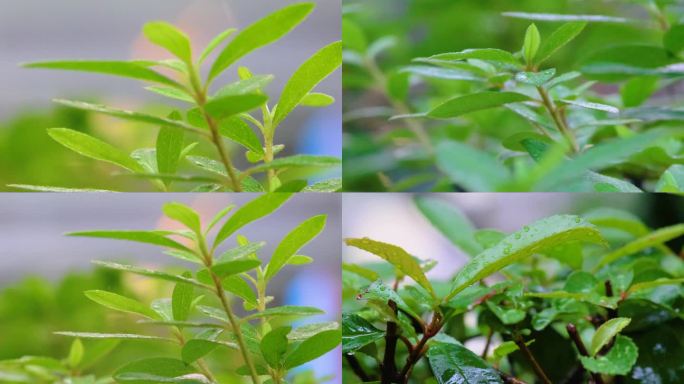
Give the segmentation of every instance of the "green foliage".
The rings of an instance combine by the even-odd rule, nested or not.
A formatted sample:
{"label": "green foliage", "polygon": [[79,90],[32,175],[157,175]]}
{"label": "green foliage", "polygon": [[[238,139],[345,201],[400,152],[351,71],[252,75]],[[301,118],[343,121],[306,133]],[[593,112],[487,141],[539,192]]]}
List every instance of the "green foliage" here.
{"label": "green foliage", "polygon": [[[616,1],[608,3],[537,2],[524,1],[514,4],[537,12],[497,12],[505,3],[487,2],[478,9],[464,4],[435,0],[428,5],[409,0],[406,11],[379,15],[389,4],[383,1],[376,5],[355,1],[344,16],[344,34],[349,37],[344,46],[345,134],[344,162],[345,190],[354,191],[401,191],[412,190],[488,192],[499,191],[629,192],[652,191],[683,193],[671,167],[679,166],[684,152],[681,91],[668,94],[668,89],[680,89],[684,77],[680,21],[684,12],[673,3]],[[639,20],[600,14],[621,13],[642,15]],[[376,19],[392,26],[381,30]],[[367,100],[379,100],[369,108]],[[470,45],[481,48],[461,49]]]}
{"label": "green foliage", "polygon": [[[154,281],[174,283],[173,289],[160,291],[163,296],[142,301],[124,294],[100,289],[84,291],[87,298],[114,312],[135,317],[146,327],[134,328],[119,327],[102,332],[58,331],[56,335],[76,338],[64,360],[28,357],[0,362],[0,381],[4,382],[6,376],[11,383],[96,383],[150,383],[169,382],[205,384],[242,382],[240,375],[254,383],[280,383],[309,376],[308,372],[291,370],[330,352],[341,343],[341,330],[337,322],[304,324],[298,319],[325,313],[318,308],[303,306],[273,306],[274,297],[269,295],[269,283],[286,265],[304,265],[313,259],[295,254],[324,229],[326,216],[314,216],[298,226],[285,237],[264,266],[259,254],[265,242],[251,242],[236,232],[246,225],[274,212],[293,195],[289,194],[264,194],[235,210],[231,206],[218,213],[209,224],[205,224],[193,209],[180,203],[167,203],[163,209],[165,216],[183,225],[183,229],[174,231],[99,231],[77,232],[69,235],[132,241],[159,246],[170,255],[191,262],[192,269],[181,268],[165,271],[109,262],[94,262],[104,269],[150,278]],[[118,344],[148,343],[148,347],[138,354],[127,354],[125,363],[109,377],[99,381],[83,372],[96,358],[101,358]],[[236,245],[224,251],[218,247],[235,234]],[[211,248],[209,236],[211,229],[221,226]],[[166,356],[154,352],[157,348],[167,352]]]}
{"label": "green foliage", "polygon": [[[342,340],[346,361],[344,374],[346,383],[375,381],[383,382],[492,383],[535,382],[552,383],[562,382],[572,375],[577,382],[612,382],[617,375],[626,383],[648,382],[677,383],[684,374],[682,361],[653,359],[654,345],[668,345],[666,354],[675,352],[682,337],[669,341],[671,330],[684,331],[684,319],[680,314],[684,300],[684,260],[667,245],[672,239],[681,239],[680,225],[652,230],[632,213],[613,209],[598,209],[582,215],[557,215],[541,219],[509,234],[490,229],[478,231],[458,208],[438,198],[425,195],[415,198],[416,206],[430,224],[452,241],[453,246],[472,257],[447,281],[429,278],[428,272],[435,264],[410,255],[396,246],[364,239],[348,239],[347,244],[378,256],[389,264],[347,265],[343,267],[344,301]],[[617,252],[623,256],[605,258]],[[473,255],[474,244],[481,249]]]}
{"label": "green foliage", "polygon": [[[304,161],[287,161],[299,157],[277,158],[284,146],[275,142],[277,129],[291,112],[300,106],[323,108],[335,102],[331,96],[314,92],[315,87],[341,65],[341,42],[335,42],[323,48],[302,64],[283,89],[279,100],[269,106],[269,97],[262,89],[273,79],[272,75],[253,75],[245,66],[236,69],[239,80],[224,85],[216,90],[212,88],[219,76],[247,54],[281,39],[305,20],[315,7],[313,3],[296,3],[278,10],[240,31],[229,29],[217,36],[199,55],[195,55],[191,42],[184,32],[165,22],[149,22],[142,28],[146,38],[167,51],[174,59],[159,61],[54,61],[25,64],[30,68],[91,72],[135,79],[154,84],[144,88],[165,98],[183,102],[185,106],[180,109],[170,104],[167,117],[76,101],[54,100],[65,107],[109,116],[159,128],[156,144],[149,148],[140,148],[129,153],[87,133],[65,128],[48,129],[50,136],[60,144],[85,157],[111,163],[122,168],[122,173],[149,181],[154,188],[163,191],[175,190],[218,191],[273,191],[287,189],[298,191],[309,185],[307,178],[323,170],[339,168],[340,160],[336,158],[307,155]],[[245,160],[255,165],[245,170],[236,169],[238,160],[226,141],[245,147]],[[63,191],[64,187],[12,184],[13,188],[43,191]],[[204,142],[213,147],[216,155],[211,158],[196,155],[196,144]],[[201,73],[202,65],[215,51],[220,51],[204,80]],[[339,187],[309,189],[320,192],[339,189]],[[194,169],[188,172],[183,165],[193,165]]]}

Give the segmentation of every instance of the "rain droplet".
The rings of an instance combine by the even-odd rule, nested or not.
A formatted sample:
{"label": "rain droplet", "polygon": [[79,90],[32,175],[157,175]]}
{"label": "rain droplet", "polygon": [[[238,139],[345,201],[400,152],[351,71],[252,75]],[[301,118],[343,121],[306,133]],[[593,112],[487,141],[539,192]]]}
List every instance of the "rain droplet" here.
{"label": "rain droplet", "polygon": [[530,228],[528,226],[524,226],[523,229],[525,232],[529,232]]}

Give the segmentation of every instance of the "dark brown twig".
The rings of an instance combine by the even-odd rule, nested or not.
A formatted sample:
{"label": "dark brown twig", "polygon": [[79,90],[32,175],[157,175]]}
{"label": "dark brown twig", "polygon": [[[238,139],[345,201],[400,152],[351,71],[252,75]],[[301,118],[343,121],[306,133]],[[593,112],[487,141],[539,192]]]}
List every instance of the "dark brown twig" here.
{"label": "dark brown twig", "polygon": [[484,349],[481,355],[482,358],[485,359],[487,357],[491,343],[494,331],[492,330],[494,329],[490,329],[486,339],[486,345],[485,343]]}
{"label": "dark brown twig", "polygon": [[[567,331],[578,350],[581,355],[586,357],[590,356],[583,342],[580,337],[575,324],[569,323],[566,327]],[[590,372],[591,376],[593,380],[596,384],[603,384],[603,380],[600,374]]]}
{"label": "dark brown twig", "polygon": [[[614,295],[612,284],[610,280],[606,280],[604,283],[605,289],[605,293],[607,297],[613,297]],[[610,309],[610,307],[607,311],[608,315],[608,319],[612,319],[618,317],[618,314],[616,309]]]}
{"label": "dark brown twig", "polygon": [[372,381],[372,379],[365,371],[358,360],[353,354],[349,354],[345,353],[345,358],[348,364],[354,373],[360,378],[362,382]]}
{"label": "dark brown twig", "polygon": [[527,384],[527,383],[513,376],[508,374],[501,371],[497,371],[502,380],[504,384]]}
{"label": "dark brown twig", "polygon": [[[385,349],[381,368],[382,372],[381,379],[381,384],[389,384],[393,383],[397,375],[397,370],[395,358],[397,342],[398,338],[397,333],[397,324],[390,320],[387,324],[385,338]],[[389,301],[388,304],[396,314],[397,312],[397,305],[393,301]]]}
{"label": "dark brown twig", "polygon": [[531,364],[534,371],[541,381],[545,384],[552,384],[552,383],[536,359],[525,343],[522,337],[517,333],[514,338],[515,343]]}

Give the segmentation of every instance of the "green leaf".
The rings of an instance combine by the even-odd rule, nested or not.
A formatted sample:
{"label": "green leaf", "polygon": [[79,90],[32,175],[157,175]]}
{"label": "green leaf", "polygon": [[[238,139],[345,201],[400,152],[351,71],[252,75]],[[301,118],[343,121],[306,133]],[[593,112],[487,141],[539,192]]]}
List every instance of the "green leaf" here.
{"label": "green leaf", "polygon": [[368,42],[364,32],[362,28],[355,22],[346,18],[343,18],[342,23],[342,39],[344,43],[344,49],[350,49],[356,51],[360,53],[365,53],[368,46]]}
{"label": "green leaf", "polygon": [[333,104],[335,101],[334,97],[331,96],[324,93],[316,93],[312,92],[303,97],[300,103],[301,106],[310,107],[326,107]]}
{"label": "green leaf", "polygon": [[273,329],[263,337],[260,343],[260,349],[264,358],[271,368],[278,369],[282,366],[281,365],[284,356],[287,351],[288,345],[288,335],[293,328],[289,326],[286,326]]}
{"label": "green leaf", "polygon": [[116,109],[107,107],[107,106],[76,101],[56,99],[54,102],[68,107],[88,111],[99,113],[123,119],[159,126],[167,126],[180,128],[205,135],[208,134],[204,131],[186,124],[184,122],[136,112]]}
{"label": "green leaf", "polygon": [[221,88],[215,93],[214,98],[232,95],[241,95],[253,93],[257,93],[269,84],[274,79],[274,75],[252,75],[251,77],[235,82],[231,83]]}
{"label": "green leaf", "polygon": [[335,178],[327,180],[317,182],[306,187],[301,192],[339,192],[342,188],[342,178]]}
{"label": "green leaf", "polygon": [[207,234],[210,231],[222,220],[235,208],[235,207],[236,206],[231,204],[222,209],[222,210],[213,217],[206,230]]}
{"label": "green leaf", "polygon": [[157,136],[156,149],[157,171],[162,174],[167,174],[172,175],[176,173],[183,149],[184,137],[184,130],[177,127],[162,126]]}
{"label": "green leaf", "polygon": [[638,76],[630,79],[621,87],[620,92],[624,108],[625,107],[637,107],[641,105],[653,95],[659,89],[659,79],[654,76]]}
{"label": "green leaf", "polygon": [[342,270],[350,272],[362,277],[368,281],[373,282],[380,279],[380,275],[376,272],[368,268],[363,267],[359,265],[355,264],[342,263]]}
{"label": "green leaf", "polygon": [[39,62],[26,64],[22,65],[27,68],[39,68],[99,73],[124,77],[159,83],[179,88],[183,88],[177,82],[150,69],[141,62],[128,61],[50,61],[48,62]]}
{"label": "green leaf", "polygon": [[194,104],[195,102],[194,98],[183,90],[177,88],[173,88],[164,86],[149,86],[144,88],[149,91],[165,97],[186,102],[189,103]]}
{"label": "green leaf", "polygon": [[214,248],[215,248],[233,234],[237,230],[250,223],[274,212],[293,195],[290,193],[267,193],[251,201],[240,208],[226,221],[219,231],[214,242]]}
{"label": "green leaf", "polygon": [[326,215],[319,215],[308,219],[301,223],[284,237],[275,250],[272,257],[267,266],[264,277],[267,281],[274,277],[287,263],[290,258],[305,245],[321,233],[325,226],[326,222]]}
{"label": "green leaf", "polygon": [[84,354],[84,347],[82,341],[79,339],[77,339],[72,342],[67,360],[70,367],[77,368],[82,361]]}
{"label": "green leaf", "polygon": [[684,24],[679,24],[671,27],[665,34],[663,39],[666,49],[671,53],[675,55],[681,54],[684,49]]}
{"label": "green leaf", "polygon": [[165,49],[189,65],[192,65],[192,51],[190,41],[186,34],[167,22],[149,22],[143,27],[143,32],[147,39],[153,43]]}
{"label": "green leaf", "polygon": [[343,313],[342,322],[342,352],[346,354],[355,352],[367,345],[380,340],[384,338],[384,332],[381,330],[376,328],[369,322],[363,318],[355,314],[349,313]]}
{"label": "green leaf", "polygon": [[341,330],[337,329],[338,330],[330,330],[321,332],[304,341],[300,344],[290,353],[286,355],[284,363],[285,368],[290,369],[296,367],[313,360],[323,355],[332,350],[340,344],[341,340]]}
{"label": "green leaf", "polygon": [[526,84],[533,85],[533,86],[540,87],[547,83],[554,76],[556,72],[555,67],[547,70],[539,72],[518,72],[515,77],[516,81]]}
{"label": "green leaf", "polygon": [[287,6],[265,17],[249,26],[240,32],[223,50],[214,63],[210,71],[209,77],[209,81],[213,80],[218,75],[239,59],[252,51],[269,44],[279,39],[291,31],[309,15],[315,6],[313,3],[299,3]]}
{"label": "green leaf", "polygon": [[661,177],[658,181],[655,188],[656,192],[675,193],[684,193],[684,165],[676,164],[671,166],[663,173]]}
{"label": "green leaf", "polygon": [[321,332],[329,330],[335,330],[340,329],[340,325],[337,322],[334,321],[330,322],[314,323],[301,326],[294,329],[288,335],[288,340],[296,342],[305,340]]}
{"label": "green leaf", "polygon": [[[175,286],[172,295],[172,307],[173,319],[176,321],[184,321],[188,320],[193,305],[194,297],[194,286],[189,284],[179,282]],[[189,273],[183,277],[190,277]]]}
{"label": "green leaf", "polygon": [[435,298],[435,293],[433,287],[426,277],[417,261],[408,253],[403,249],[394,245],[377,241],[367,238],[357,239],[349,238],[344,240],[348,246],[352,246],[376,255],[387,261],[395,267],[400,272],[408,276],[429,292]]}
{"label": "green leaf", "polygon": [[634,284],[629,288],[628,293],[633,293],[654,288],[665,285],[679,285],[684,284],[684,278],[677,278],[671,279],[665,278],[661,278],[655,280],[642,282]]}
{"label": "green leaf", "polygon": [[439,54],[426,58],[420,58],[413,60],[418,62],[435,63],[446,61],[456,61],[473,59],[519,65],[519,61],[510,52],[498,49],[488,48],[483,49],[469,49],[459,52],[445,53]]}
{"label": "green leaf", "polygon": [[612,45],[596,52],[582,63],[581,72],[590,79],[608,82],[615,82],[629,79],[635,75],[658,74],[657,69],[666,66],[672,62],[667,51],[659,46],[655,46],[639,44],[631,44],[627,45]]}
{"label": "green leaf", "polygon": [[539,32],[535,24],[532,24],[527,28],[525,36],[522,50],[523,56],[528,65],[533,65],[541,43],[541,37]]}
{"label": "green leaf", "polygon": [[159,316],[147,306],[136,300],[111,292],[99,290],[84,291],[84,295],[94,302],[111,309],[128,313],[138,314],[150,319],[159,319]]}
{"label": "green leaf", "polygon": [[595,271],[606,265],[612,263],[621,258],[638,252],[644,249],[662,244],[684,235],[684,224],[680,224],[658,229],[619,248],[603,256],[594,269]]}
{"label": "green leaf", "polygon": [[606,355],[595,357],[590,357],[580,356],[580,360],[584,368],[592,372],[610,375],[624,375],[628,373],[637,360],[638,354],[638,348],[631,339],[625,336],[618,335],[613,346]]}
{"label": "green leaf", "polygon": [[496,190],[500,184],[505,183],[511,176],[507,168],[488,153],[474,148],[473,146],[454,141],[442,141],[436,148],[437,165],[449,178],[454,183],[472,192],[492,192]]}
{"label": "green leaf", "polygon": [[234,275],[249,271],[261,265],[261,261],[254,259],[240,259],[236,260],[232,260],[223,262],[219,264],[214,265],[211,269],[215,274],[222,278],[232,275]]}
{"label": "green leaf", "polygon": [[181,351],[182,360],[186,363],[191,364],[207,355],[217,348],[220,344],[214,341],[205,339],[192,339],[187,342],[183,347]]}
{"label": "green leaf", "polygon": [[454,204],[450,204],[441,199],[425,195],[427,196],[417,196],[414,200],[417,206],[422,213],[431,223],[436,228],[456,246],[468,254],[474,256],[481,252],[482,248],[475,239],[475,229],[470,221]]}
{"label": "green leaf", "polygon": [[30,191],[39,192],[46,192],[69,193],[73,192],[88,193],[112,193],[117,192],[110,190],[94,189],[72,188],[67,188],[51,186],[34,185],[18,184],[8,184],[7,187]]}
{"label": "green leaf", "polygon": [[248,304],[252,305],[253,307],[257,307],[257,298],[255,293],[250,285],[239,276],[234,275],[223,279],[222,281],[224,289],[232,294],[241,298]]}
{"label": "green leaf", "polygon": [[181,223],[198,235],[198,236],[202,234],[200,218],[197,212],[191,208],[183,204],[175,202],[172,202],[164,204],[163,209],[164,214],[171,219]]}
{"label": "green leaf", "polygon": [[219,127],[219,133],[223,136],[243,146],[250,151],[263,155],[264,151],[263,147],[259,139],[250,126],[239,117],[233,116],[221,121]]}
{"label": "green leaf", "polygon": [[208,114],[215,118],[222,119],[242,113],[250,111],[264,104],[269,99],[266,95],[254,93],[246,93],[248,94],[232,95],[227,95],[211,99],[205,106],[205,108]]}
{"label": "green leaf", "polygon": [[134,334],[125,334],[103,333],[77,332],[55,332],[56,335],[78,338],[87,339],[102,339],[125,340],[152,341],[163,341],[168,342],[175,343],[176,341],[172,339],[155,336],[151,336]]}
{"label": "green leaf", "polygon": [[566,215],[555,215],[535,222],[508,236],[499,243],[491,248],[487,249],[471,260],[457,273],[453,280],[452,290],[444,300],[448,300],[469,286],[511,264],[537,253],[561,244],[577,241],[605,244],[605,241],[596,227],[578,216]]}
{"label": "green leaf", "polygon": [[100,261],[93,261],[93,264],[104,268],[127,272],[144,276],[178,283],[178,282],[190,284],[205,289],[213,289],[201,283],[196,280],[177,275],[170,274],[164,272],[135,267],[136,266],[125,265],[116,263]]}
{"label": "green leaf", "polygon": [[88,344],[87,354],[85,353],[82,360],[79,364],[80,369],[88,369],[93,365],[98,362],[110,353],[120,344],[120,340],[110,339],[104,339],[100,340],[94,340]]}
{"label": "green leaf", "polygon": [[545,61],[561,48],[577,37],[582,32],[588,23],[585,21],[583,22],[576,22],[566,23],[552,33],[544,42],[541,46],[536,56],[535,63],[538,65]]}
{"label": "green leaf", "polygon": [[342,64],[342,43],[338,41],[327,46],[318,51],[299,67],[286,84],[281,94],[273,119],[273,126],[277,127],[299,104],[311,91],[318,84],[337,69]]}
{"label": "green leaf", "polygon": [[285,305],[285,306],[273,307],[257,313],[251,314],[243,318],[243,321],[247,321],[262,318],[295,316],[296,317],[318,315],[326,312],[314,307]]}
{"label": "green leaf", "polygon": [[559,101],[563,103],[581,107],[584,108],[612,113],[617,115],[620,111],[619,109],[613,106],[604,104],[589,102],[584,101],[580,100],[570,100],[564,99]]}
{"label": "green leaf", "polygon": [[184,251],[192,252],[190,249],[177,242],[166,237],[166,236],[172,232],[154,231],[147,231],[125,230],[121,231],[117,230],[102,230],[98,231],[93,231],[73,232],[66,235],[70,236],[74,236],[100,238],[131,241],[156,245],[164,247],[176,249]]}
{"label": "green leaf", "polygon": [[[131,382],[137,384],[146,384],[170,382],[183,383],[180,379],[172,380],[195,372],[194,368],[188,364],[180,360],[168,358],[149,358],[130,363],[118,369],[113,376],[117,382]],[[188,384],[193,383],[198,383],[195,381],[184,381]]]}
{"label": "green leaf", "polygon": [[527,20],[546,21],[582,22],[580,21],[593,22],[616,23],[642,23],[641,20],[623,18],[600,15],[584,15],[562,14],[537,13],[517,12],[505,12],[501,14],[507,17],[523,19]]}
{"label": "green leaf", "polygon": [[588,170],[599,170],[620,163],[630,156],[647,148],[656,140],[663,136],[665,132],[656,130],[652,130],[624,139],[617,139],[599,144],[589,149],[577,156],[572,160],[563,162],[551,171],[537,183],[536,190],[541,191],[552,189],[555,186],[560,185],[581,176]]}
{"label": "green leaf", "polygon": [[425,114],[428,117],[439,119],[448,119],[460,116],[469,113],[493,108],[512,103],[522,102],[532,100],[527,96],[522,94],[511,92],[502,92],[484,91],[463,96],[459,96],[446,101]]}
{"label": "green leaf", "polygon": [[50,137],[65,147],[86,157],[111,163],[119,166],[134,172],[143,172],[142,168],[134,159],[124,152],[98,139],[84,133],[65,128],[52,128],[47,130]]}
{"label": "green leaf", "polygon": [[438,384],[502,384],[503,382],[498,373],[485,362],[485,361],[462,345],[457,343],[433,342],[428,349],[427,357]]}
{"label": "green leaf", "polygon": [[606,345],[632,321],[628,318],[617,317],[619,318],[613,318],[608,320],[597,329],[592,338],[590,350],[590,356],[596,356],[602,348]]}
{"label": "green leaf", "polygon": [[213,39],[206,47],[200,56],[199,63],[203,63],[210,54],[221,44],[230,36],[238,30],[234,28],[229,28],[222,32]]}
{"label": "green leaf", "polygon": [[262,172],[273,169],[298,168],[311,167],[323,168],[336,166],[340,164],[341,162],[339,158],[330,156],[306,155],[294,155],[290,156],[277,158],[270,162],[261,164],[248,169],[244,172],[247,174],[252,174]]}

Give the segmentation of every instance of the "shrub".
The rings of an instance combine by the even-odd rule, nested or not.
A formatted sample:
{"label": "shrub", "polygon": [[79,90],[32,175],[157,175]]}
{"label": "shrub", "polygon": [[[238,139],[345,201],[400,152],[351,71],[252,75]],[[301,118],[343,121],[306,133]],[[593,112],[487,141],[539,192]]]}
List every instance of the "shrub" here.
{"label": "shrub", "polygon": [[[84,293],[87,298],[111,310],[136,315],[151,331],[143,333],[133,333],[125,329],[110,333],[78,332],[56,332],[60,335],[76,338],[66,359],[58,360],[48,357],[27,357],[0,362],[0,381],[40,383],[102,383],[115,381],[121,383],[216,383],[241,381],[240,376],[249,377],[252,383],[282,383],[290,379],[313,383],[308,372],[294,373],[290,371],[332,350],[341,342],[338,322],[313,323],[295,326],[290,319],[323,314],[322,310],[314,307],[289,305],[273,306],[274,297],[269,295],[269,283],[284,267],[308,264],[314,259],[296,253],[324,229],[326,217],[321,215],[308,218],[287,234],[276,248],[269,262],[264,264],[257,254],[266,243],[251,241],[236,233],[243,227],[274,212],[290,198],[291,194],[263,194],[238,209],[231,205],[222,210],[208,223],[203,224],[195,211],[177,202],[164,205],[165,216],[184,225],[184,229],[175,231],[105,230],[70,233],[75,236],[133,241],[163,247],[166,254],[196,267],[174,273],[109,262],[94,262],[100,267],[175,284],[170,297],[156,299],[149,305],[122,294],[103,290],[89,290]],[[97,379],[83,372],[122,342],[158,343],[174,346],[175,357],[158,356],[160,351],[147,347],[141,361],[129,356],[129,362],[116,370],[110,378]],[[211,364],[206,359],[226,351],[233,351],[241,357],[234,356]],[[229,238],[236,234],[236,246],[225,250],[219,250]],[[214,228],[216,233],[211,242],[209,236]],[[92,341],[86,345],[82,340]]]}
{"label": "shrub", "polygon": [[[182,102],[188,107],[180,110],[171,106],[169,115],[164,117],[78,101],[55,100],[60,105],[150,125],[160,126],[155,148],[141,148],[130,154],[90,135],[67,128],[50,128],[48,134],[59,143],[83,156],[113,164],[136,177],[149,179],[154,186],[163,191],[169,190],[173,184],[191,184],[198,191],[294,191],[302,189],[313,191],[335,191],[341,182],[338,178],[308,185],[308,181],[290,177],[287,172],[338,167],[339,159],[327,156],[301,155],[278,157],[284,146],[277,143],[275,135],[290,113],[299,106],[326,107],[335,101],[330,95],[313,92],[316,85],[337,69],[341,63],[341,42],[335,42],[322,48],[303,63],[286,84],[277,103],[269,106],[269,97],[262,89],[273,80],[273,75],[254,75],[245,66],[237,69],[239,80],[210,91],[217,78],[244,56],[283,37],[309,16],[314,7],[312,3],[299,3],[282,8],[238,32],[232,27],[219,35],[197,56],[187,35],[166,22],[152,22],[145,25],[143,32],[150,41],[168,51],[175,58],[161,61],[140,60],[128,61],[57,61],[30,63],[25,67],[101,73],[140,80],[152,84],[144,89],[169,99]],[[224,139],[244,147],[246,159],[254,165],[244,170],[236,169]],[[187,143],[186,134],[209,140],[218,155],[212,158],[192,154],[196,142]],[[189,175],[177,174],[182,161],[187,161],[203,172]],[[216,50],[220,50],[206,78],[202,80],[200,68]],[[14,185],[21,189],[63,191],[68,189],[42,186]],[[253,115],[253,110],[261,111],[261,119]],[[254,179],[257,174],[266,174],[263,180]],[[174,73],[172,78],[157,69]],[[219,49],[232,36],[232,40]]]}
{"label": "shrub", "polygon": [[[416,205],[429,222],[471,259],[448,281],[430,281],[425,274],[436,266],[434,261],[414,257],[398,246],[366,238],[346,239],[346,244],[383,258],[388,264],[343,264],[344,304],[342,333],[346,383],[377,381],[384,383],[519,383],[523,382],[560,383],[652,382],[677,383],[684,377],[684,367],[676,356],[681,356],[684,325],[681,316],[684,261],[665,244],[684,235],[684,224],[656,229],[649,228],[630,212],[600,208],[582,215],[555,215],[532,223],[511,234],[492,229],[476,229],[459,210],[439,198],[422,196],[416,199]],[[470,350],[478,340],[484,349]]]}
{"label": "shrub", "polygon": [[[358,104],[357,108],[345,110],[345,183],[347,189],[358,190],[512,191],[625,192],[653,191],[682,193],[684,169],[681,164],[683,111],[677,90],[684,73],[682,66],[682,8],[671,1],[639,2],[651,17],[639,20],[614,16],[505,12],[504,17],[531,20],[525,34],[517,37],[516,49],[509,51],[497,47],[468,49],[415,58],[404,65],[386,68],[381,64],[400,40],[389,36],[370,42],[363,22],[357,22],[364,9],[362,5],[349,12],[344,21],[346,106]],[[573,69],[567,72],[547,63],[585,30],[605,23],[643,29],[639,42],[603,31],[601,46],[596,50],[574,44],[576,62],[555,63]],[[384,97],[383,105],[370,107],[353,99],[371,99],[378,94]],[[561,24],[548,33],[541,33],[536,24]],[[378,125],[384,129],[369,138],[368,127]],[[660,41],[654,43],[650,37],[655,27]],[[467,24],[470,32],[477,32],[476,25]]]}

